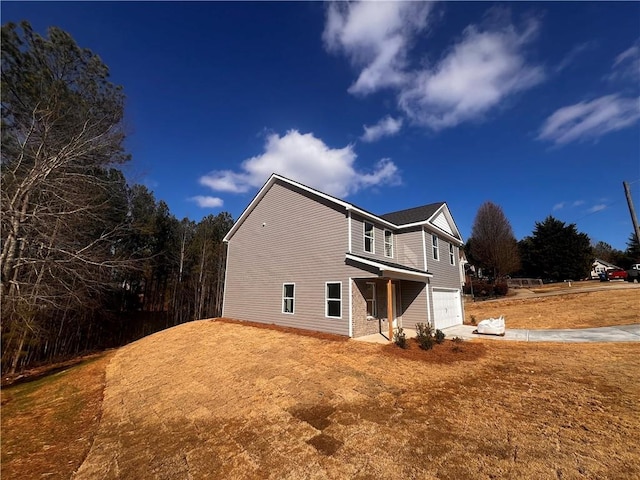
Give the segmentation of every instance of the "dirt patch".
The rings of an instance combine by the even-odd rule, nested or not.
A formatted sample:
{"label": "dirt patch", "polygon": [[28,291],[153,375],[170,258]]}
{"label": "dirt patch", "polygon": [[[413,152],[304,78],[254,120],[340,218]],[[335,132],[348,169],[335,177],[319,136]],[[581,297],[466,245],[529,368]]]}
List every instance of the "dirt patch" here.
{"label": "dirt patch", "polygon": [[507,298],[499,301],[470,303],[465,305],[465,324],[472,324],[471,316],[475,317],[476,323],[485,318],[505,316],[507,328],[522,329],[555,329],[586,328],[634,324],[640,322],[640,311],[638,299],[640,292],[637,288],[631,288],[561,295],[557,296],[526,298]]}
{"label": "dirt patch", "polygon": [[2,457],[1,478],[16,479],[55,478],[68,479],[80,465],[88,453],[99,424],[105,379],[105,369],[114,352],[71,362],[64,366],[59,366],[46,376],[44,369],[33,372],[39,379],[2,389],[2,411],[1,432]]}
{"label": "dirt patch", "polygon": [[322,454],[329,456],[333,455],[344,443],[326,434],[322,433],[308,440],[307,443],[311,445]]}
{"label": "dirt patch", "polygon": [[482,353],[470,360],[445,363],[431,362],[389,354],[390,346],[319,339],[270,329],[256,330],[245,325],[205,321],[186,324],[146,338],[119,350],[107,370],[108,380],[101,426],[92,449],[76,478],[140,478],[151,475],[160,478],[423,478],[427,479],[496,478],[638,478],[640,474],[640,447],[637,442],[640,420],[640,346],[629,344],[529,344],[494,342],[464,342],[462,348],[482,345]]}

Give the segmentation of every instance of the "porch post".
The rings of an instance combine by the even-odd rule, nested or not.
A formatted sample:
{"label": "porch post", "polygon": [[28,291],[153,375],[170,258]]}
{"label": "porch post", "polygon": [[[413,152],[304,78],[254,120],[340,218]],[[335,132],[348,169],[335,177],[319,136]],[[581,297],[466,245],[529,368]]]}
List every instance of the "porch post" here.
{"label": "porch post", "polygon": [[389,338],[388,336],[389,341],[393,341],[393,320],[392,287],[392,282],[390,278],[387,281],[387,316],[389,324]]}

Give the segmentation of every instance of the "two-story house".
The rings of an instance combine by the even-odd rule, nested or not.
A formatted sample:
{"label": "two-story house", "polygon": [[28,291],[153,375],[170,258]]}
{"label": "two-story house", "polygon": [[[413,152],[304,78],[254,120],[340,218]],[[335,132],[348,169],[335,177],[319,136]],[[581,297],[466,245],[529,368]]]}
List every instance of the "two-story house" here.
{"label": "two-story house", "polygon": [[377,216],[347,202],[274,173],[257,194],[225,237],[227,257],[223,311],[224,317],[357,337],[379,332],[390,338],[395,327],[414,328],[416,323],[429,323],[440,329],[463,323],[463,311],[459,251],[462,239],[446,203],[437,203]]}

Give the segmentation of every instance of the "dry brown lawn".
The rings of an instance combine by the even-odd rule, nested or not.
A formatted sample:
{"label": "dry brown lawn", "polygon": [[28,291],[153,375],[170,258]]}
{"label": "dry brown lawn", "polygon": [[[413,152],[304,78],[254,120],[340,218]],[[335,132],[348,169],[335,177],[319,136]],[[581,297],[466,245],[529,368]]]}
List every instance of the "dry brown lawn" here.
{"label": "dry brown lawn", "polygon": [[[108,367],[102,421],[93,447],[75,478],[165,478],[380,479],[434,478],[449,479],[528,478],[532,479],[611,478],[636,478],[640,477],[640,344],[534,344],[479,341],[462,344],[459,357],[452,356],[453,342],[447,342],[434,351],[394,354],[390,346],[320,339],[287,332],[212,321],[188,323],[149,337],[119,350]],[[445,363],[437,361],[440,355],[449,357]]]}
{"label": "dry brown lawn", "polygon": [[507,298],[496,301],[488,301],[465,304],[465,324],[472,324],[472,315],[477,322],[485,318],[505,315],[507,328],[522,329],[549,329],[584,328],[633,324],[640,323],[640,289],[636,288],[622,289],[618,288],[602,291],[529,298]]}
{"label": "dry brown lawn", "polygon": [[[82,366],[2,391],[2,478],[159,479],[215,478],[236,479],[382,479],[479,479],[502,478],[545,479],[634,479],[640,476],[640,344],[540,344],[475,340],[459,344],[449,341],[431,351],[362,343],[327,335],[219,321],[198,321],[160,332]],[[624,316],[631,297],[617,291],[627,302],[592,293],[518,301],[488,302],[477,306],[513,303],[520,317],[538,308],[556,313],[563,301],[567,314],[590,301],[612,304],[611,315]]]}

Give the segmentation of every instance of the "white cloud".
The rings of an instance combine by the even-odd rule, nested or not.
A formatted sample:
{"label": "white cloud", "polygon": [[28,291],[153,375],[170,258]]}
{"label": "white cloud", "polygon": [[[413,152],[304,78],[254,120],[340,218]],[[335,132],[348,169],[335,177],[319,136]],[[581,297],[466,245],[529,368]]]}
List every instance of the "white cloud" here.
{"label": "white cloud", "polygon": [[337,149],[330,148],[322,140],[315,137],[312,133],[302,134],[296,130],[290,130],[282,137],[273,133],[266,138],[265,150],[262,154],[243,161],[239,172],[227,170],[221,171],[214,171],[200,179],[200,183],[218,191],[243,192],[262,186],[272,173],[277,173],[291,179],[338,197],[345,197],[363,188],[385,184],[398,184],[400,180],[398,169],[390,159],[381,159],[370,173],[356,170],[354,164],[357,156],[352,145]]}
{"label": "white cloud", "polygon": [[608,78],[611,80],[624,79],[628,79],[636,82],[640,81],[640,40],[626,50],[618,55],[613,62],[612,71]]}
{"label": "white cloud", "polygon": [[560,63],[553,69],[558,73],[564,70],[576,61],[577,58],[582,55],[586,52],[594,48],[597,44],[593,41],[589,41],[577,45],[572,48],[563,58]]}
{"label": "white cloud", "polygon": [[403,122],[401,118],[395,119],[389,116],[386,116],[373,126],[364,126],[364,133],[361,138],[365,142],[374,142],[385,136],[392,136],[398,133],[402,126]]}
{"label": "white cloud", "polygon": [[210,196],[203,196],[200,195],[189,198],[190,201],[197,203],[199,207],[204,208],[214,208],[221,207],[224,203],[222,199],[216,197]]}
{"label": "white cloud", "polygon": [[555,204],[552,208],[553,211],[556,211],[561,209],[564,208],[564,207],[566,203],[565,202],[562,202]]}
{"label": "white cloud", "polygon": [[596,205],[595,205],[588,210],[589,213],[593,213],[601,211],[606,209],[608,205],[604,204],[598,204]]}
{"label": "white cloud", "polygon": [[577,200],[572,203],[572,207],[575,207],[583,205],[585,202],[582,200]]}
{"label": "white cloud", "polygon": [[455,126],[463,122],[481,118],[491,109],[497,106],[513,94],[528,89],[541,82],[545,76],[542,68],[528,64],[523,53],[524,47],[536,36],[538,29],[538,22],[530,21],[524,30],[518,31],[511,25],[489,31],[483,31],[474,26],[466,27],[462,38],[435,67],[418,72],[411,87],[405,88],[399,95],[399,105],[409,117],[418,123],[436,130]]}
{"label": "white cloud", "polygon": [[327,15],[323,38],[326,47],[329,51],[344,52],[353,64],[362,69],[357,80],[348,90],[353,94],[366,95],[385,87],[398,86],[406,81],[405,71],[407,50],[415,34],[425,28],[431,4],[426,2],[336,2],[330,4],[327,10]]}
{"label": "white cloud", "polygon": [[622,98],[618,95],[607,95],[588,102],[582,102],[559,109],[546,119],[541,129],[538,139],[551,141],[557,144],[565,144],[575,141],[582,141],[595,139],[607,133],[631,126],[640,118],[640,98]]}
{"label": "white cloud", "polygon": [[421,2],[335,2],[328,7],[323,39],[327,50],[335,52],[343,52],[360,71],[357,79],[348,90],[351,94],[366,95],[384,88],[394,88],[398,96],[398,104],[408,118],[418,124],[437,130],[480,118],[513,94],[528,89],[544,80],[545,75],[541,67],[529,64],[525,58],[524,49],[538,33],[538,22],[531,20],[519,31],[507,21],[505,11],[495,8],[488,11],[487,18],[492,24],[484,31],[473,25],[466,28],[461,39],[441,61],[430,67],[411,68],[409,64],[409,51],[418,35],[426,30],[432,4]]}

